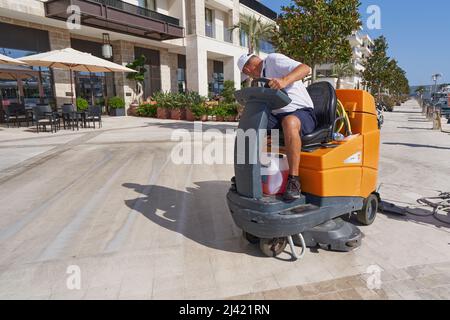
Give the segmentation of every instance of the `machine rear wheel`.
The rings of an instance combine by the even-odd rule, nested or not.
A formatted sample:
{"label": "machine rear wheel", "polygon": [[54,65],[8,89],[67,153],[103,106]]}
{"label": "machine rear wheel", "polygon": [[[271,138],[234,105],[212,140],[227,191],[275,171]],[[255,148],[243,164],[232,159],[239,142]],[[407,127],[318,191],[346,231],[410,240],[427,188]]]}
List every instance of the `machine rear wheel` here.
{"label": "machine rear wheel", "polygon": [[244,239],[246,239],[250,244],[254,245],[259,244],[260,240],[259,238],[255,236],[244,231],[243,230],[243,235]]}
{"label": "machine rear wheel", "polygon": [[288,242],[287,238],[276,238],[272,239],[260,239],[260,248],[261,250],[266,256],[271,257],[276,257],[282,253],[286,247],[288,243]]}
{"label": "machine rear wheel", "polygon": [[367,226],[371,225],[375,221],[379,205],[379,201],[377,196],[375,194],[371,194],[364,202],[364,206],[362,210],[358,212],[357,213],[357,221],[364,225]]}

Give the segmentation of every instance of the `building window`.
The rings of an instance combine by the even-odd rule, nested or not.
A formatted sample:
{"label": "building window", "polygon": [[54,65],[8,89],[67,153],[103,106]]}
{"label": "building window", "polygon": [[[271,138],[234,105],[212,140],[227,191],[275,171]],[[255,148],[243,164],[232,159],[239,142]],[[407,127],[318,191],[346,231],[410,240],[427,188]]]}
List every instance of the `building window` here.
{"label": "building window", "polygon": [[156,11],[156,0],[137,0],[137,5],[142,8],[148,9],[154,11]]}
{"label": "building window", "polygon": [[[77,97],[81,97],[87,100],[90,105],[104,105],[106,98],[114,96],[115,94],[114,73],[99,73],[79,72],[75,72],[75,88]],[[82,52],[87,52],[97,57],[102,58],[101,43],[73,38],[71,38],[71,47]]]}
{"label": "building window", "polygon": [[224,65],[222,61],[213,61],[213,82],[209,84],[209,90],[212,95],[220,95],[223,90],[224,86]]}
{"label": "building window", "polygon": [[[23,103],[27,106],[32,106],[38,103],[47,103],[54,104],[53,81],[52,73],[49,68],[39,67],[11,66],[9,67],[5,66],[1,73],[6,76],[0,76],[0,101],[3,108],[11,103]],[[0,51],[1,54],[17,59],[23,57],[39,53],[37,51],[8,48],[2,47]]]}
{"label": "building window", "polygon": [[248,35],[241,27],[240,29],[240,45],[243,47],[248,47]]}
{"label": "building window", "polygon": [[213,12],[211,9],[205,8],[205,32],[206,36],[213,38],[214,38],[214,29],[213,16]]}
{"label": "building window", "polygon": [[261,40],[260,43],[260,50],[265,53],[274,53],[275,51],[274,47],[273,46],[269,41],[265,40]]}
{"label": "building window", "polygon": [[187,86],[186,81],[186,56],[184,55],[178,55],[178,61],[177,76],[178,92],[181,93],[185,93],[186,91]]}
{"label": "building window", "polygon": [[147,0],[147,8],[150,10],[156,11],[157,9],[156,4],[156,0]]}

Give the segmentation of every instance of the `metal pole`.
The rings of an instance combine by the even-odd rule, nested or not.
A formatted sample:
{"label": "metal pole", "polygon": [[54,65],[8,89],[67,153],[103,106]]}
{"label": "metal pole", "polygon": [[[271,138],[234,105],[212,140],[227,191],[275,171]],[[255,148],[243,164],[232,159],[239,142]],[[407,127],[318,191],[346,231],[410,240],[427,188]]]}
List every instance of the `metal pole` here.
{"label": "metal pole", "polygon": [[71,91],[72,103],[74,106],[74,96],[73,87],[72,70],[73,69],[69,68],[70,76],[70,81]]}

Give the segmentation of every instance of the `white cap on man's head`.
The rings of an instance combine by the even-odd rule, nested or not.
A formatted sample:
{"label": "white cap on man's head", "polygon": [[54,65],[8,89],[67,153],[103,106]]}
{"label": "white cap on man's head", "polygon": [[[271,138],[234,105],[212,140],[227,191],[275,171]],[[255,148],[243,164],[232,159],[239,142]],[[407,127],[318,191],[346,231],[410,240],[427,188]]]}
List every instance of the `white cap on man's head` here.
{"label": "white cap on man's head", "polygon": [[244,54],[242,55],[241,55],[237,63],[238,67],[241,72],[241,77],[242,81],[244,81],[249,78],[249,76],[242,72],[244,67],[251,58],[257,55],[251,54]]}
{"label": "white cap on man's head", "polygon": [[237,63],[239,69],[242,73],[244,67],[250,59],[254,56],[256,56],[253,54],[242,54]]}

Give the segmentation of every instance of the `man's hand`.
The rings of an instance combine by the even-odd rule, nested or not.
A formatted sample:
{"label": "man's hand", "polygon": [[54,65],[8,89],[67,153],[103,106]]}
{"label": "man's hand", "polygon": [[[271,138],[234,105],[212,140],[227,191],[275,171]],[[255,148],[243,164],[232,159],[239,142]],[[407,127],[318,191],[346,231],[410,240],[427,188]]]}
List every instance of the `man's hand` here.
{"label": "man's hand", "polygon": [[272,78],[268,84],[272,89],[279,90],[286,88],[288,85],[287,81],[283,79],[277,78]]}

